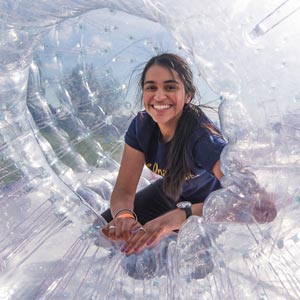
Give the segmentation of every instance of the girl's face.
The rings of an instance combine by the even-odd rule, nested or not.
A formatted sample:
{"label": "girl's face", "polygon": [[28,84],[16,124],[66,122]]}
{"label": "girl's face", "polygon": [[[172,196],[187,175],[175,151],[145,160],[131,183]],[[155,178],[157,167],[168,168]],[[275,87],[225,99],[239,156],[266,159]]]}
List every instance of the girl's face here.
{"label": "girl's face", "polygon": [[156,123],[157,122],[160,128],[164,127],[175,128],[183,110],[184,104],[189,102],[190,98],[190,94],[186,94],[183,83],[177,73],[159,65],[153,65],[147,70],[145,77],[143,91],[143,98],[145,109]]}

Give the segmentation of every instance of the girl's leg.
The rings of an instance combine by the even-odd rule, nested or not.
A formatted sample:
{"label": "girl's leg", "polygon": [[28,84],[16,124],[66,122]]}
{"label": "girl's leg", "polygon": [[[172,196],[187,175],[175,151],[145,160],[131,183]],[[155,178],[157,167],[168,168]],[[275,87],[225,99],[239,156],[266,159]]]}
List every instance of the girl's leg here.
{"label": "girl's leg", "polygon": [[[162,179],[159,179],[145,188],[141,190],[136,194],[134,202],[134,210],[137,216],[138,220],[142,225],[149,221],[156,218],[161,215],[171,210],[176,208],[175,202],[170,199],[163,193],[162,188]],[[102,215],[109,223],[112,219],[112,215],[109,209],[102,213]]]}

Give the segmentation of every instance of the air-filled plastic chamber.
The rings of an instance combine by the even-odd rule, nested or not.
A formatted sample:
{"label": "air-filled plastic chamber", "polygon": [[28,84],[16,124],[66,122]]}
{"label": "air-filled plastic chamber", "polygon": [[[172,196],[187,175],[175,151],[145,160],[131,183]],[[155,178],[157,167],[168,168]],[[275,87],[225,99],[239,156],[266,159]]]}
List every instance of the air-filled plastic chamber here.
{"label": "air-filled plastic chamber", "polygon": [[[155,1],[95,1],[70,0],[34,1],[13,0],[0,2],[0,215],[0,300],[74,299],[299,299],[300,247],[299,237],[300,167],[300,4],[298,0],[239,1],[235,0]],[[223,188],[209,196],[205,203],[203,217],[191,217],[178,234],[168,236],[155,247],[137,255],[126,257],[119,251],[119,245],[108,241],[93,227],[93,223],[107,207],[118,169],[124,143],[123,136],[132,118],[142,106],[137,90],[138,79],[143,66],[150,57],[162,51],[174,52],[186,57],[192,67],[200,94],[198,102],[218,108],[219,114],[208,112],[219,123],[228,143],[222,154]],[[265,195],[276,207],[277,211],[267,223],[256,212]],[[145,186],[155,178],[145,169],[138,188]]]}

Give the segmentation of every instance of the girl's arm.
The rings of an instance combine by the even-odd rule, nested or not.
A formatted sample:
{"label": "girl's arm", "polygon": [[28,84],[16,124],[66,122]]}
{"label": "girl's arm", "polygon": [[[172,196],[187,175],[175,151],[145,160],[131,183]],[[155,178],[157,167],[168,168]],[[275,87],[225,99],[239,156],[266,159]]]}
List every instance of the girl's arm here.
{"label": "girl's arm", "polygon": [[217,180],[222,180],[220,179],[224,176],[220,168],[220,160],[218,160],[214,166],[212,171],[214,175],[219,179]]}
{"label": "girl's arm", "polygon": [[[253,207],[251,213],[253,217],[249,222],[251,223],[251,222],[255,221],[259,223],[265,223],[273,221],[276,218],[277,214],[277,210],[272,198],[272,195],[268,194],[263,188],[261,188],[258,194],[254,195],[254,199],[249,197],[248,202],[249,200],[249,205]],[[214,175],[220,180],[223,176],[223,174],[220,168],[220,161],[217,161],[217,162],[214,167],[213,170]],[[240,209],[244,209],[246,212],[249,208],[245,207],[245,203],[243,202],[241,206],[240,204]],[[238,209],[239,205],[235,205],[236,209]],[[237,200],[237,204],[239,204],[238,202]]]}
{"label": "girl's arm", "polygon": [[[129,211],[133,211],[134,205],[134,200],[137,187],[143,168],[145,161],[144,154],[126,144],[124,150],[118,175],[110,200],[110,207],[112,215],[114,219],[105,227],[103,229],[104,234],[113,239],[127,239],[130,235],[130,231],[133,227],[140,226],[137,221],[132,218],[133,214]],[[112,226],[116,228],[109,228]]]}
{"label": "girl's arm", "polygon": [[137,187],[145,161],[144,154],[126,144],[124,150],[118,175],[111,197],[110,202],[111,211],[113,216],[121,209],[127,208],[133,211],[133,203]]}

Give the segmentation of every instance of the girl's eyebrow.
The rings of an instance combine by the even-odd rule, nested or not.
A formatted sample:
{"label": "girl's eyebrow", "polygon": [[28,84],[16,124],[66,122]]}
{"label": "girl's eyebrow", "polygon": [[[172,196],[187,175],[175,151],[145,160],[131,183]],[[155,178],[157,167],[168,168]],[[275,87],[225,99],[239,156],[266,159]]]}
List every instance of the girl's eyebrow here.
{"label": "girl's eyebrow", "polygon": [[[165,83],[172,83],[179,84],[179,82],[175,80],[171,79],[173,80],[167,80],[163,82]],[[149,81],[145,81],[144,84],[144,85],[149,84],[154,84],[157,82],[150,80]]]}

